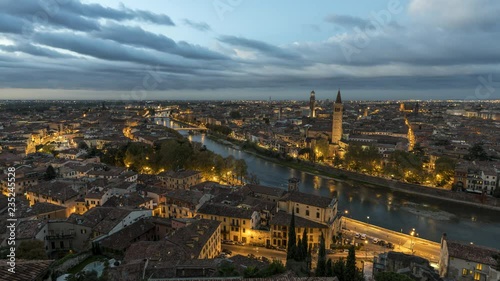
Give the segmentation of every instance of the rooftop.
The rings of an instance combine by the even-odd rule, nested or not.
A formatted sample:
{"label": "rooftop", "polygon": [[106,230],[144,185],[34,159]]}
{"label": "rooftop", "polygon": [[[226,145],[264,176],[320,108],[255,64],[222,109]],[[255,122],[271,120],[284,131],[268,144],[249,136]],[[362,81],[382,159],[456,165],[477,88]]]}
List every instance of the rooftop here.
{"label": "rooftop", "polygon": [[456,241],[446,240],[449,256],[452,257],[474,262],[480,263],[496,267],[498,266],[498,263],[494,256],[500,256],[500,250],[471,244],[467,244],[462,242]]}
{"label": "rooftop", "polygon": [[198,210],[198,214],[213,215],[228,217],[241,218],[246,219],[250,219],[254,211],[242,208],[234,207],[223,204],[206,203]]}
{"label": "rooftop", "polygon": [[[278,211],[274,217],[270,220],[270,225],[277,225],[286,226],[290,225],[292,215],[287,213],[284,211]],[[296,215],[295,218],[295,226],[300,228],[304,227],[309,228],[328,228],[328,226],[320,223],[303,218]]]}
{"label": "rooftop", "polygon": [[319,207],[322,208],[326,208],[329,206],[332,201],[336,201],[336,198],[332,198],[314,195],[295,191],[296,192],[291,192],[284,195],[280,200],[281,201],[290,201],[302,204]]}

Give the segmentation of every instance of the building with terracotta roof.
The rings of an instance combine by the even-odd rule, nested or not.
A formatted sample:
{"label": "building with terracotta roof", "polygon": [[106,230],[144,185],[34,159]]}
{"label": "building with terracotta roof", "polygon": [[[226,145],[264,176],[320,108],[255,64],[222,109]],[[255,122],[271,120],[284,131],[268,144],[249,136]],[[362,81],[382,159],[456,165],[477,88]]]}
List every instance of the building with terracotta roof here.
{"label": "building with terracotta roof", "polygon": [[159,180],[162,182],[162,186],[166,187],[170,189],[188,189],[193,186],[202,182],[202,176],[201,172],[196,171],[192,170],[182,170],[174,171],[166,171],[161,173],[157,175]]}
{"label": "building with terracotta roof", "polygon": [[439,265],[439,275],[447,280],[458,280],[462,281],[475,280],[487,281],[492,280],[500,280],[500,250],[457,241],[448,240],[446,234],[443,234],[441,241],[441,247]]}

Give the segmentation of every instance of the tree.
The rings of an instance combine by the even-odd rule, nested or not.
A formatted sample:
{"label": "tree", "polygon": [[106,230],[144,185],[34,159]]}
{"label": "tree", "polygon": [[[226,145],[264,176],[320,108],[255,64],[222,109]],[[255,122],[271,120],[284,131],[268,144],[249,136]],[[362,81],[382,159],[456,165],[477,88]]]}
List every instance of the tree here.
{"label": "tree", "polygon": [[45,251],[44,242],[39,240],[27,240],[21,242],[16,250],[16,258],[22,259],[35,260],[41,260],[46,259],[48,258]]}
{"label": "tree", "polygon": [[86,144],[83,140],[82,142],[78,143],[78,149],[87,150],[89,148],[87,144],[87,142]]}
{"label": "tree", "polygon": [[490,160],[489,156],[488,155],[484,149],[482,143],[476,143],[471,147],[469,148],[469,152],[465,157],[464,155],[464,159],[471,161],[475,160],[486,161]]}
{"label": "tree", "polygon": [[230,113],[230,117],[234,119],[240,119],[241,117],[241,113],[238,111],[231,111]]}
{"label": "tree", "polygon": [[274,259],[272,262],[266,269],[262,276],[263,277],[274,276],[272,275],[280,274],[286,271],[286,269],[284,265],[281,260]]}
{"label": "tree", "polygon": [[345,163],[349,169],[356,171],[366,172],[371,174],[378,170],[378,166],[380,166],[381,158],[377,148],[373,146],[365,146],[357,144],[350,144],[348,148],[344,158]]}
{"label": "tree", "polygon": [[405,275],[396,273],[397,272],[380,272],[375,275],[375,280],[378,281],[412,281],[413,279]]}
{"label": "tree", "polygon": [[245,160],[243,159],[240,159],[236,160],[236,161],[234,169],[237,177],[238,179],[239,177],[240,182],[243,182],[243,177],[247,176],[248,174],[248,167]]}
{"label": "tree", "polygon": [[98,275],[96,271],[94,270],[90,271],[81,271],[75,274],[71,274],[70,276],[66,277],[66,281],[100,281],[100,278],[98,278]]}
{"label": "tree", "polygon": [[46,170],[45,175],[45,179],[48,180],[52,180],[56,178],[57,177],[57,173],[53,166],[51,165],[49,165]]}
{"label": "tree", "polygon": [[441,157],[439,157],[435,162],[436,184],[438,186],[444,186],[451,183],[454,176],[455,172],[456,161],[455,160],[445,156]]}
{"label": "tree", "polygon": [[342,258],[337,261],[333,263],[333,269],[332,267],[333,275],[334,276],[336,276],[339,280],[340,281],[347,281],[345,278],[346,270],[345,266],[345,262],[343,258]]}
{"label": "tree", "polygon": [[329,277],[333,277],[334,276],[333,273],[333,263],[331,259],[332,258],[329,258],[326,263],[326,272],[325,276]]}
{"label": "tree", "polygon": [[326,275],[326,257],[325,240],[323,234],[323,232],[320,237],[320,243],[319,248],[317,265],[315,275],[319,277],[327,276]]}
{"label": "tree", "polygon": [[496,198],[500,198],[500,187],[496,188],[495,188],[493,192],[493,196]]}
{"label": "tree", "polygon": [[352,281],[356,280],[357,272],[356,264],[355,249],[352,245],[349,249],[345,267],[345,279],[343,280],[352,280]]}
{"label": "tree", "polygon": [[323,157],[323,159],[329,156],[329,144],[328,140],[324,138],[320,138],[320,139],[316,141],[315,148],[316,159],[318,159],[321,157]]}
{"label": "tree", "polygon": [[296,243],[295,221],[295,216],[294,211],[293,209],[292,214],[291,221],[289,227],[288,235],[287,254],[287,261],[295,258],[297,254]]}
{"label": "tree", "polygon": [[218,269],[218,275],[224,277],[229,277],[238,276],[239,274],[234,265],[234,264],[227,261],[223,261],[219,264]]}
{"label": "tree", "polygon": [[300,245],[299,249],[301,258],[301,260],[305,260],[307,258],[308,252],[308,245],[307,228],[304,228],[303,234],[302,235],[302,239],[299,241]]}
{"label": "tree", "polygon": [[257,267],[253,266],[249,266],[244,270],[243,275],[243,277],[246,278],[255,278],[259,277],[259,269]]}

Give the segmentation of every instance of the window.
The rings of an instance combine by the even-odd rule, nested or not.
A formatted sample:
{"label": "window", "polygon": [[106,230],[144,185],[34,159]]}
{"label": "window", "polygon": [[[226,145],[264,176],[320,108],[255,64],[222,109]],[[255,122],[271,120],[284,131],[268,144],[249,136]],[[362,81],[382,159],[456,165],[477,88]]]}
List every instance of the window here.
{"label": "window", "polygon": [[474,273],[474,280],[481,280],[481,277],[480,273],[476,273],[478,272]]}
{"label": "window", "polygon": [[64,241],[60,241],[60,248],[62,248],[63,250],[64,246]]}
{"label": "window", "polygon": [[247,224],[246,223],[246,220],[243,220],[243,225]]}
{"label": "window", "polygon": [[316,218],[320,219],[318,218],[320,218],[320,213],[318,211],[316,214]]}
{"label": "window", "polygon": [[462,271],[462,275],[465,276],[468,274],[468,270],[465,268],[463,268]]}
{"label": "window", "polygon": [[242,232],[245,233],[245,228],[243,228]]}
{"label": "window", "polygon": [[309,210],[306,210],[306,216],[309,216]]}
{"label": "window", "polygon": [[482,264],[479,264],[479,262],[476,266],[476,270],[477,270],[481,271],[482,269]]}
{"label": "window", "polygon": [[299,209],[300,208],[296,207],[296,213],[299,213]]}

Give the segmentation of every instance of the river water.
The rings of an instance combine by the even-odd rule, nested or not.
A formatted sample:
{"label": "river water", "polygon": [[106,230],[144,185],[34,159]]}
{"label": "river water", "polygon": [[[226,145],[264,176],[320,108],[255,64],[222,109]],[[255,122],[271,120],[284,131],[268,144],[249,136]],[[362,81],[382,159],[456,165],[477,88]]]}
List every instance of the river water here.
{"label": "river water", "polygon": [[[339,211],[354,219],[366,222],[396,231],[410,233],[413,227],[421,238],[439,242],[442,234],[447,233],[449,239],[463,241],[495,248],[500,248],[500,212],[491,211],[465,205],[391,191],[389,188],[379,187],[349,181],[341,182],[320,176],[310,174],[274,163],[232,147],[221,144],[208,138],[204,134],[188,135],[186,131],[179,131],[192,141],[201,142],[210,150],[225,157],[231,155],[238,159],[244,159],[247,163],[249,172],[257,175],[262,185],[281,187],[286,189],[288,178],[295,177],[300,179],[300,191],[323,196],[333,196],[333,192],[337,191]],[[174,128],[182,125],[167,119],[156,119],[157,123]]]}

